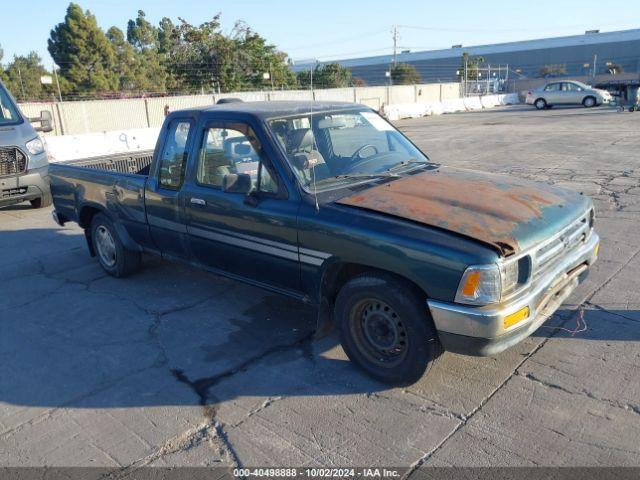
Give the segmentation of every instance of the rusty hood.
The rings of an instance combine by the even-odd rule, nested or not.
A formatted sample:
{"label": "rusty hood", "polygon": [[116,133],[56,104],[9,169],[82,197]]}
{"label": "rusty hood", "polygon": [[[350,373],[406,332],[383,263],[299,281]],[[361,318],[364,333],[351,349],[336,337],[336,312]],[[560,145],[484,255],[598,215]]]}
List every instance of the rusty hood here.
{"label": "rusty hood", "polygon": [[525,249],[557,231],[574,220],[588,208],[590,201],[580,194],[546,184],[502,175],[447,167],[441,167],[375,186],[339,200],[339,204],[365,209],[410,220],[449,231],[475,239],[493,246],[505,256]]}

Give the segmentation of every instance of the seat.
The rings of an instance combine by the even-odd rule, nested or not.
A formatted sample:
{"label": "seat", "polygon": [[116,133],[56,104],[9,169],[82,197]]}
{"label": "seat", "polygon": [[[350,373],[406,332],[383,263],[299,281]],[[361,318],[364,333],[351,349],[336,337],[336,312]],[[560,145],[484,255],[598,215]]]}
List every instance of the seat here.
{"label": "seat", "polygon": [[233,164],[223,151],[217,150],[212,151],[206,151],[202,160],[201,166],[201,170],[199,173],[199,181],[205,184],[215,186],[222,187],[223,179],[226,174],[235,173],[235,169]]}
{"label": "seat", "polygon": [[316,180],[326,178],[331,174],[322,155],[316,148],[314,137],[312,130],[307,128],[290,131],[286,138],[286,146],[291,162],[308,186],[314,179],[314,175]]}

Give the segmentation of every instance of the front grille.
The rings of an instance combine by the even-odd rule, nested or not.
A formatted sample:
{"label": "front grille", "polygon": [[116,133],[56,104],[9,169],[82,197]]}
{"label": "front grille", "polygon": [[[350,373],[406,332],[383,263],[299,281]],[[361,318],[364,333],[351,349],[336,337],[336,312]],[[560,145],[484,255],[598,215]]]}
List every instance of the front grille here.
{"label": "front grille", "polygon": [[578,248],[587,241],[591,231],[590,216],[592,211],[588,211],[582,216],[568,227],[559,235],[536,250],[533,256],[534,268],[534,280],[541,277],[546,273],[551,270],[567,255]]}
{"label": "front grille", "polygon": [[27,157],[18,149],[14,147],[0,147],[0,176],[6,176],[19,174],[26,172],[27,162]]}
{"label": "front grille", "polygon": [[17,187],[19,188],[4,189],[1,191],[1,195],[0,198],[4,199],[19,196],[21,196],[27,193],[27,187]]}

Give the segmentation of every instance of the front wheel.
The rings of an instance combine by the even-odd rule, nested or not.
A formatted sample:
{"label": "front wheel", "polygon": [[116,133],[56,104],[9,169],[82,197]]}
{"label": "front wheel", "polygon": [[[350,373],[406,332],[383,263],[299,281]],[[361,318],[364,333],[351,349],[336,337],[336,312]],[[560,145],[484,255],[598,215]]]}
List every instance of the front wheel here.
{"label": "front wheel", "polygon": [[91,237],[93,248],[101,266],[107,273],[115,277],[124,277],[129,275],[138,269],[141,261],[141,256],[140,252],[130,250],[125,248],[112,221],[105,214],[96,214],[93,219],[91,225]]}
{"label": "front wheel", "polygon": [[594,97],[590,96],[584,98],[583,102],[582,102],[584,107],[586,108],[590,108],[595,106],[596,104],[596,100]]}
{"label": "front wheel", "polygon": [[43,197],[39,197],[30,201],[32,208],[36,209],[45,208],[51,206],[52,202],[52,198],[51,195],[44,195]]}
{"label": "front wheel", "polygon": [[442,351],[433,322],[429,315],[426,299],[414,286],[391,275],[375,273],[369,273],[357,276],[345,284],[338,294],[335,307],[335,317],[340,333],[342,346],[349,358],[372,377],[385,383],[396,385],[408,385],[414,383],[430,369]]}

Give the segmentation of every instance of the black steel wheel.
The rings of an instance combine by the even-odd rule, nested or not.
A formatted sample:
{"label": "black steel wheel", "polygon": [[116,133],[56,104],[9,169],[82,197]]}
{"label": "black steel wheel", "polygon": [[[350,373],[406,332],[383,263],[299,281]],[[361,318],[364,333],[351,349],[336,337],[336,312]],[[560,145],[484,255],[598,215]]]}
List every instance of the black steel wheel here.
{"label": "black steel wheel", "polygon": [[370,298],[362,301],[353,307],[354,318],[350,323],[351,334],[359,349],[371,363],[383,368],[387,368],[401,363],[407,354],[409,338],[401,318],[393,309],[383,301],[375,298]]}
{"label": "black steel wheel", "polygon": [[413,285],[394,275],[376,272],[359,275],[347,282],[339,292],[335,305],[335,317],[340,333],[342,346],[350,359],[372,377],[383,382],[396,385],[414,383],[427,372],[441,353],[441,348],[435,328],[429,314],[425,296]]}

